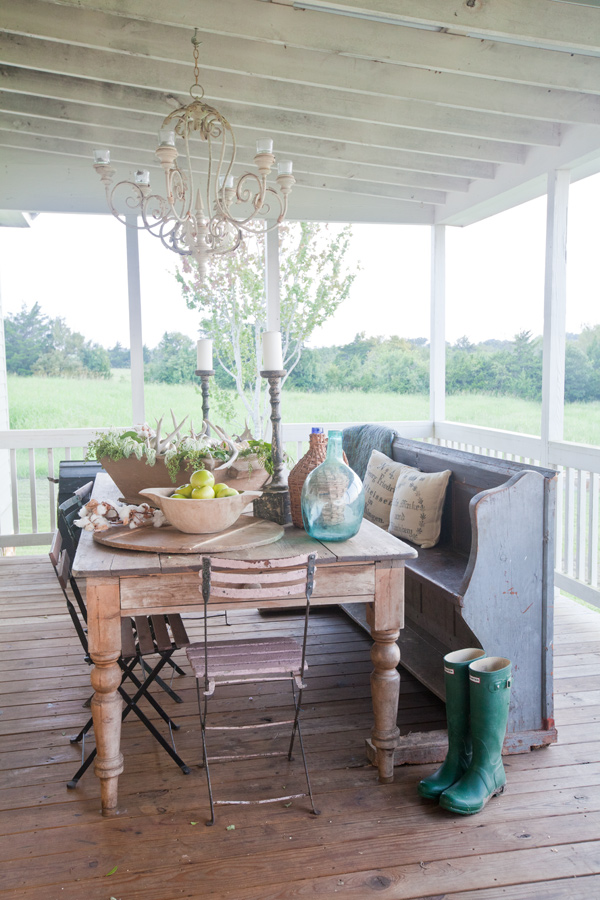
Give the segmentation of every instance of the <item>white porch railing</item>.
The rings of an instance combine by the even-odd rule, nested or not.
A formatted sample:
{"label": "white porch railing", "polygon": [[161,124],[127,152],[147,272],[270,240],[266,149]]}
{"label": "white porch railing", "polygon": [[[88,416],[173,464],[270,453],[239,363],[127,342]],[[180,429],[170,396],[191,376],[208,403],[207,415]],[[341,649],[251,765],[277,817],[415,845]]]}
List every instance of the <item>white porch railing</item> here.
{"label": "white porch railing", "polygon": [[[58,464],[61,459],[82,459],[85,447],[100,429],[0,431],[0,467],[4,469],[2,480],[5,492],[0,498],[3,507],[11,509],[11,528],[4,527],[0,537],[0,547],[48,546],[56,523],[57,485],[48,479],[58,477]],[[600,468],[600,449],[566,442],[551,442],[548,449],[548,465],[559,472],[557,503],[555,582],[558,588],[600,608],[599,568]],[[385,422],[404,436],[539,466],[542,455],[542,440],[535,436],[449,422]],[[308,447],[309,424],[289,424],[283,426],[283,436],[287,452],[293,460],[299,459]],[[354,423],[318,423],[326,429],[341,429]]]}

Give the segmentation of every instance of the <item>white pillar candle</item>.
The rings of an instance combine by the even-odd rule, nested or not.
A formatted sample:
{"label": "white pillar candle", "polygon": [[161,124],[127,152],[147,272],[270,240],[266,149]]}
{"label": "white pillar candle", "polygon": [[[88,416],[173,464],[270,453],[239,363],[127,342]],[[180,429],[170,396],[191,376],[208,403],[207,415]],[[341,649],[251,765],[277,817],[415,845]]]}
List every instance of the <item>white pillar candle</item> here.
{"label": "white pillar candle", "polygon": [[197,370],[213,370],[213,360],[212,339],[202,339],[197,341]]}
{"label": "white pillar candle", "polygon": [[267,371],[279,371],[283,369],[283,364],[281,334],[279,331],[270,331],[262,333],[263,365],[263,369]]}

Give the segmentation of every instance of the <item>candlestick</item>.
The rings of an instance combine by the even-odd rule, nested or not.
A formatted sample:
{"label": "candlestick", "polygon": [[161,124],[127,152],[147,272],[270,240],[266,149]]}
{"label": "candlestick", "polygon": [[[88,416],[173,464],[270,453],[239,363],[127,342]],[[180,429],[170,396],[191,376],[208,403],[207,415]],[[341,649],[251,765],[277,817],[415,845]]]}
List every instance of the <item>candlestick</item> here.
{"label": "candlestick", "polygon": [[262,333],[263,369],[267,372],[283,371],[283,362],[281,336],[280,331],[267,331]]}
{"label": "candlestick", "polygon": [[212,371],[213,369],[213,343],[212,339],[201,339],[197,341],[197,370]]}
{"label": "candlestick", "polygon": [[[273,521],[283,525],[291,523],[291,510],[289,492],[287,481],[287,472],[285,468],[281,428],[280,400],[281,396],[281,379],[286,375],[286,371],[282,368],[277,370],[264,370],[259,373],[268,380],[270,397],[272,434],[271,438],[273,469],[273,476],[270,482],[263,491],[263,496],[254,501],[254,511],[256,516]],[[279,331],[275,333],[280,337]]]}
{"label": "candlestick", "polygon": [[[202,413],[203,421],[208,421],[209,415],[209,380],[211,376],[214,376],[216,370],[210,369],[196,369],[195,374],[201,378],[202,406]],[[210,427],[207,427],[206,435],[210,435]]]}

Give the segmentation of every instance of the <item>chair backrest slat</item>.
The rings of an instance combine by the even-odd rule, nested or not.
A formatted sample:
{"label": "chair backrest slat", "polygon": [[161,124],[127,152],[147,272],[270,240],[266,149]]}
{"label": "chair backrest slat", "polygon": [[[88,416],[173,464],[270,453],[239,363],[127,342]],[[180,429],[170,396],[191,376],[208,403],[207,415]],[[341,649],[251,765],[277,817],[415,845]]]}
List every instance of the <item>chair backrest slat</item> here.
{"label": "chair backrest slat", "polygon": [[57,530],[54,535],[49,553],[50,559],[55,570],[59,569],[58,568],[62,545],[62,538],[60,532]]}
{"label": "chair backrest slat", "polygon": [[66,592],[71,568],[69,556],[67,551],[63,550],[60,555],[57,570],[57,576],[62,589]]}
{"label": "chair backrest slat", "polygon": [[300,569],[296,568],[289,571],[267,571],[253,572],[250,576],[246,573],[217,571],[211,570],[211,584],[241,584],[248,583],[249,579],[256,579],[261,585],[281,583],[303,583],[306,579],[306,567]]}
{"label": "chair backrest slat", "polygon": [[211,585],[211,599],[235,599],[248,601],[270,599],[276,599],[294,596],[300,598],[304,603],[304,595],[303,591],[299,589],[298,585],[285,585],[269,588],[264,588],[259,585],[246,588],[236,588]]}
{"label": "chair backrest slat", "polygon": [[272,559],[253,561],[237,559],[228,559],[215,557],[211,558],[211,567],[212,571],[224,569],[239,569],[252,570],[263,569],[268,570],[284,568],[305,567],[308,565],[308,555],[298,555],[300,556],[277,559]]}

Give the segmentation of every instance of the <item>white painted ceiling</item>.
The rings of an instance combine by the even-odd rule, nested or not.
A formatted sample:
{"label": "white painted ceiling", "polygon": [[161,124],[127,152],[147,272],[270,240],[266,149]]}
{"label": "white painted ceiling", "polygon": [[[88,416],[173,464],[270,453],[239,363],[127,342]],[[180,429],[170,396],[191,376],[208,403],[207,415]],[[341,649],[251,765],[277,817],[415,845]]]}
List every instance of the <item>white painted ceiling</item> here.
{"label": "white painted ceiling", "polygon": [[[105,193],[90,163],[94,147],[108,147],[119,172],[127,177],[140,166],[151,169],[156,187],[161,174],[154,153],[159,125],[177,99],[184,102],[193,79],[191,35],[195,26],[200,31],[200,80],[208,100],[229,118],[238,140],[238,174],[251,167],[256,137],[273,136],[276,156],[293,160],[297,183],[291,197],[289,218],[340,221],[467,224],[543,192],[548,170],[567,166],[576,178],[600,170],[600,10],[597,5],[557,0],[171,0],[21,0],[3,4],[0,13],[0,210],[13,211],[106,212]],[[201,149],[196,163],[202,172]]]}

